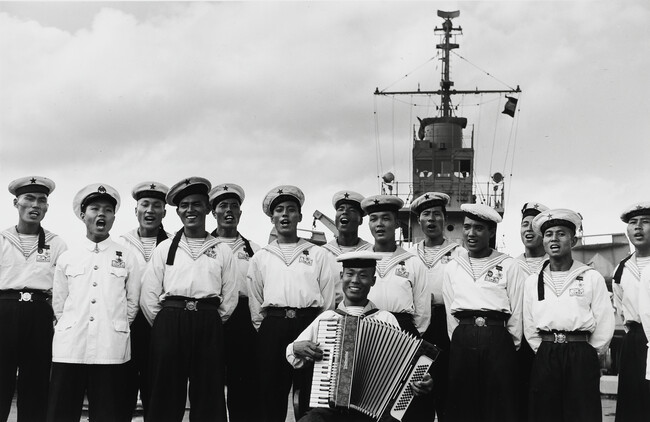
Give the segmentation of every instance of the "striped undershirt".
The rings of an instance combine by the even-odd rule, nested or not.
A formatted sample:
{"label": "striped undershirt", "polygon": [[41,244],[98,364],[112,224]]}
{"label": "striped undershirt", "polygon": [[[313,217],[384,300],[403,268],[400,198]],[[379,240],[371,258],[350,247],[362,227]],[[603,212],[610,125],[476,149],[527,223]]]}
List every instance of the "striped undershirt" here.
{"label": "striped undershirt", "polygon": [[430,247],[424,246],[424,262],[427,266],[431,266],[434,262],[435,257],[441,249],[441,245],[435,245],[437,246]]}
{"label": "striped undershirt", "polygon": [[545,258],[546,257],[543,256],[539,257],[526,257],[526,262],[528,267],[531,272],[531,274],[533,273],[537,273],[537,275],[540,271]]}
{"label": "striped undershirt", "polygon": [[470,257],[469,259],[474,279],[478,279],[481,275],[484,269],[485,265],[489,259],[489,255],[488,257],[480,258],[474,258]]}
{"label": "striped undershirt", "polygon": [[22,234],[18,234],[22,251],[24,256],[27,257],[29,256],[29,253],[32,249],[38,242],[38,235],[26,234]]}
{"label": "striped undershirt", "polygon": [[377,252],[382,256],[381,260],[377,262],[377,268],[381,274],[384,274],[387,267],[389,263],[390,259],[393,254],[393,252]]}
{"label": "striped undershirt", "polygon": [[560,294],[567,280],[566,279],[570,271],[550,271],[552,282],[556,295]]}
{"label": "striped undershirt", "polygon": [[346,306],[346,310],[347,314],[354,316],[358,316],[362,315],[364,311],[364,307],[362,306]]}
{"label": "striped undershirt", "polygon": [[297,243],[278,243],[278,245],[282,253],[284,260],[288,262],[291,258],[293,252],[297,246]]}
{"label": "striped undershirt", "polygon": [[206,239],[207,238],[186,238],[193,259],[194,259],[198,258],[199,254],[200,251]]}
{"label": "striped undershirt", "polygon": [[145,260],[148,262],[156,245],[157,238],[155,237],[141,237],[140,240],[142,244],[145,255]]}

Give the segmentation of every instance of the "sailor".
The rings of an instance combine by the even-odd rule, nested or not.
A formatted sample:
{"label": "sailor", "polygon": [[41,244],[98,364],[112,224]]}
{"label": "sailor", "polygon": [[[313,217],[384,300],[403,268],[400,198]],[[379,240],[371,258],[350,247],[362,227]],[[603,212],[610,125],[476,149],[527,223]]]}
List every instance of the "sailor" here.
{"label": "sailor", "polygon": [[[549,209],[544,205],[537,202],[528,202],[523,205],[521,212],[522,216],[520,227],[520,237],[524,247],[524,252],[515,258],[516,262],[520,265],[522,278],[521,278],[522,285],[530,274],[538,274],[543,263],[548,257],[545,252],[541,234],[536,233],[533,229],[532,222],[535,216]],[[522,338],[521,345],[517,352],[519,383],[520,381],[520,391],[525,392],[529,391],[530,387],[530,374],[535,354],[528,343],[525,338]],[[520,401],[520,421],[526,421],[528,416],[528,399],[527,394],[521,396]]]}
{"label": "sailor", "polygon": [[229,420],[233,422],[255,421],[259,419],[258,407],[250,404],[259,402],[258,393],[259,378],[257,367],[256,346],[257,336],[251,320],[246,279],[249,261],[260,248],[257,244],[242,236],[238,231],[238,227],[242,213],[241,206],[245,197],[244,188],[233,183],[225,183],[213,187],[209,194],[212,213],[217,222],[217,228],[210,234],[231,248],[233,255],[233,264],[236,268],[236,280],[238,292],[238,303],[233,313],[224,325],[224,335],[226,366],[227,401]]}
{"label": "sailor", "polygon": [[8,185],[9,192],[16,197],[12,202],[18,213],[18,223],[0,233],[0,336],[2,343],[0,347],[0,421],[7,421],[16,388],[20,399],[17,404],[17,422],[45,420],[51,360],[51,348],[53,332],[52,322],[53,316],[50,301],[55,266],[59,257],[67,247],[60,237],[42,228],[41,223],[48,210],[48,198],[55,188],[55,183],[46,177],[29,176],[14,180]]}
{"label": "sailor", "polygon": [[[359,227],[363,222],[363,217],[365,214],[361,208],[361,202],[364,197],[359,193],[349,190],[344,190],[338,192],[333,195],[332,202],[335,212],[335,224],[338,232],[338,236],[323,246],[331,255],[337,274],[342,270],[342,265],[335,259],[340,255],[347,252],[367,250],[372,249],[372,244],[360,238],[358,234]],[[339,280],[337,280],[336,291],[336,303],[339,303],[343,298],[342,288]]]}
{"label": "sailor", "polygon": [[127,393],[124,387],[127,381],[127,363],[131,357],[130,326],[137,314],[140,289],[140,269],[134,256],[109,236],[120,204],[120,196],[114,188],[106,184],[95,183],[85,187],[76,194],[73,201],[74,214],[86,225],[86,238],[78,247],[69,249],[61,255],[55,271],[52,304],[56,321],[52,350],[52,371],[47,420],[51,422],[80,421],[85,393],[88,398],[89,419],[96,421],[129,421],[131,417],[127,410]]}
{"label": "sailor", "polygon": [[497,224],[502,221],[501,217],[492,207],[482,204],[462,204],[460,210],[464,212],[463,239],[467,252],[463,251],[445,269],[443,279],[443,295],[447,313],[448,332],[451,339],[447,415],[448,421],[518,421],[518,399],[516,353],[522,339],[522,308],[523,286],[521,282],[520,268],[510,256],[496,251],[489,246],[496,233]]}
{"label": "sailor", "polygon": [[648,339],[644,331],[650,331],[650,327],[642,326],[640,299],[640,277],[645,268],[650,268],[650,202],[642,202],[627,207],[621,215],[621,220],[627,224],[627,235],[634,248],[634,252],[621,261],[614,272],[612,284],[616,312],[625,324],[626,333],[620,350],[616,418],[616,422],[637,421],[650,421],[650,382],[645,379],[646,367],[646,359],[648,348]]}
{"label": "sailor", "polygon": [[[138,227],[121,236],[118,241],[130,252],[136,257],[140,270],[144,271],[155,247],[170,236],[163,228],[162,221],[166,214],[165,198],[169,188],[160,182],[152,181],[145,181],[134,186],[131,193],[136,202],[135,213],[138,223]],[[135,410],[139,391],[142,404],[143,412],[147,413],[149,392],[148,383],[149,344],[151,327],[140,310],[131,326],[131,352],[132,358],[129,364],[129,408],[132,415]]]}
{"label": "sailor", "polygon": [[380,309],[391,312],[397,319],[402,329],[418,337],[426,331],[430,320],[430,297],[428,293],[426,277],[426,269],[419,259],[396,244],[395,232],[398,228],[398,211],[403,205],[403,201],[399,197],[388,195],[376,195],[365,198],[362,202],[362,208],[368,216],[370,231],[375,241],[373,251],[381,254],[383,258],[377,264],[377,280],[370,292],[368,298]]}
{"label": "sailor", "polygon": [[[277,239],[257,252],[250,261],[247,277],[249,292],[249,302],[253,324],[258,331],[259,339],[260,390],[261,396],[260,410],[262,420],[283,422],[286,417],[287,399],[292,383],[292,368],[285,359],[285,348],[322,312],[335,307],[335,280],[332,271],[333,267],[325,250],[297,237],[297,225],[302,219],[301,208],[304,202],[304,193],[296,186],[282,185],[270,190],[264,198],[262,206],[264,213],[269,217],[277,232]],[[300,369],[295,375],[296,386],[302,388],[309,374]]]}
{"label": "sailor", "polygon": [[[318,341],[318,331],[319,321],[325,319],[339,319],[347,315],[357,316],[379,320],[399,328],[397,320],[390,312],[379,310],[368,298],[368,294],[375,283],[375,270],[377,261],[382,259],[382,255],[371,251],[354,251],[341,254],[336,258],[343,268],[340,275],[344,298],[335,311],[329,310],[322,313],[291,343],[286,348],[286,359],[295,368],[301,368],[323,358],[323,352]],[[328,421],[337,422],[341,421],[352,422],[371,421],[371,418],[353,410],[348,413],[339,410],[327,408],[313,408],[299,422],[324,422]],[[433,381],[430,375],[426,374],[424,379],[413,384],[413,389],[416,394],[423,394],[431,390]]]}
{"label": "sailor", "polygon": [[237,289],[235,268],[230,247],[206,233],[205,220],[210,211],[208,192],[212,186],[209,181],[200,177],[189,177],[172,186],[166,196],[167,204],[174,206],[183,226],[173,237],[162,242],[155,249],[143,277],[141,305],[146,318],[152,323],[150,357],[150,394],[147,418],[152,421],[181,421],[184,416],[189,379],[190,420],[226,421],[226,411],[224,388],[224,345],[222,324],[232,313],[237,304]]}
{"label": "sailor", "polygon": [[444,422],[446,418],[445,407],[446,403],[450,341],[447,331],[446,312],[442,292],[442,286],[444,270],[449,262],[456,257],[464,249],[456,243],[448,241],[444,236],[444,231],[446,227],[447,206],[450,199],[447,194],[438,192],[426,192],[414,200],[411,204],[411,211],[417,218],[425,239],[414,245],[409,251],[420,259],[426,268],[427,274],[427,288],[431,306],[431,321],[422,338],[442,349],[432,369],[435,382],[433,388],[433,400],[425,401],[431,408],[430,412],[436,412],[439,421]]}
{"label": "sailor", "polygon": [[533,219],[533,229],[542,235],[545,250],[549,257],[539,274],[532,274],[525,280],[524,307],[524,324],[525,336],[536,354],[530,380],[529,421],[598,421],[602,419],[600,395],[600,369],[598,355],[605,353],[613,335],[615,323],[613,310],[604,278],[594,269],[573,259],[571,249],[577,242],[576,232],[580,229],[582,218],[576,212],[565,209],[551,209],[543,212]]}

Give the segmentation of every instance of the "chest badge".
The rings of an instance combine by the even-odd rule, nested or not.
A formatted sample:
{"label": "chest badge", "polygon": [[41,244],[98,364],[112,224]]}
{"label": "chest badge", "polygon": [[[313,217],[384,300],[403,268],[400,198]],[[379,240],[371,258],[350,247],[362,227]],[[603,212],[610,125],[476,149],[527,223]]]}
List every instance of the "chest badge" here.
{"label": "chest badge", "polygon": [[301,256],[299,258],[299,262],[309,266],[312,266],[313,262],[313,260],[309,255],[309,251],[307,250],[305,250]]}
{"label": "chest badge", "polygon": [[125,263],[122,257],[122,253],[121,251],[117,251],[115,252],[116,256],[115,259],[113,259],[111,263],[112,267],[119,268],[125,268]]}

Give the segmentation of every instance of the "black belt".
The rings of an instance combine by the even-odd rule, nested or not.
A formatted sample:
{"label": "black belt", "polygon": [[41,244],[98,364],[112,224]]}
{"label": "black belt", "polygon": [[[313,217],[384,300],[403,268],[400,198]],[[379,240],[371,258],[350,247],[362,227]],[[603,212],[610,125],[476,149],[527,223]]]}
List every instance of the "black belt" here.
{"label": "black belt", "polygon": [[27,289],[23,289],[21,290],[0,290],[0,300],[16,300],[20,302],[32,302],[36,301],[45,302],[51,297],[45,292],[41,290]]}
{"label": "black belt", "polygon": [[282,308],[278,307],[269,307],[265,309],[266,317],[287,318],[291,319],[296,318],[302,318],[306,317],[315,318],[320,312],[320,308],[311,307],[305,308],[296,308],[286,307]]}
{"label": "black belt", "polygon": [[194,298],[178,296],[169,296],[160,304],[165,308],[171,308],[182,309],[190,311],[215,311],[219,309],[220,303],[220,299],[216,297],[198,299]]}
{"label": "black belt", "polygon": [[495,311],[458,311],[453,314],[459,321],[459,325],[472,325],[480,327],[487,326],[496,326],[505,327],[510,315],[506,313]]}
{"label": "black belt", "polygon": [[540,334],[541,339],[545,342],[549,342],[561,344],[572,342],[588,342],[591,333],[584,331],[541,331]]}

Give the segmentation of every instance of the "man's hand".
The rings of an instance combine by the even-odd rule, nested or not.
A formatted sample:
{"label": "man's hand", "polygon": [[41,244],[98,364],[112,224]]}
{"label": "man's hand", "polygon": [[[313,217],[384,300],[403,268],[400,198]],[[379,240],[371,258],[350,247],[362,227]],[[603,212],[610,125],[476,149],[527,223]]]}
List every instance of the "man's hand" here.
{"label": "man's hand", "polygon": [[417,382],[413,382],[412,385],[413,391],[415,396],[422,396],[427,394],[431,392],[433,387],[433,380],[430,374],[426,373],[422,379],[422,380]]}
{"label": "man's hand", "polygon": [[303,341],[294,342],[293,346],[294,354],[295,356],[306,360],[307,361],[317,361],[322,359],[323,353],[318,344],[307,340]]}

